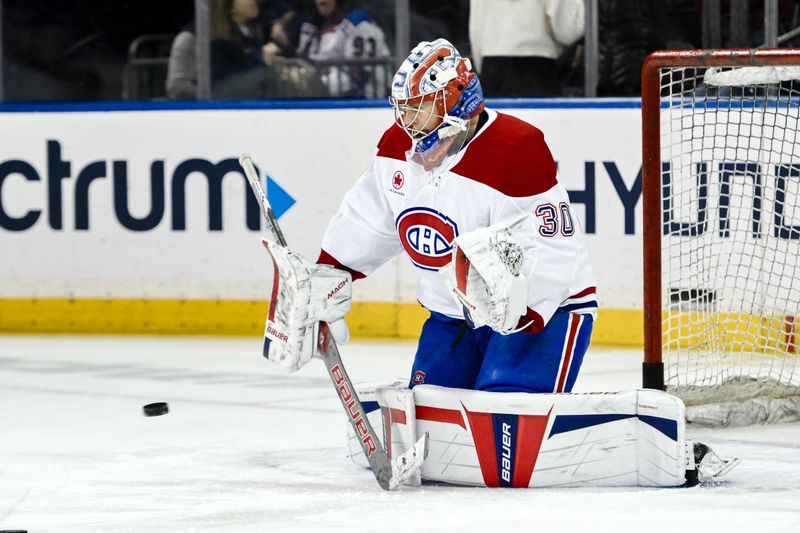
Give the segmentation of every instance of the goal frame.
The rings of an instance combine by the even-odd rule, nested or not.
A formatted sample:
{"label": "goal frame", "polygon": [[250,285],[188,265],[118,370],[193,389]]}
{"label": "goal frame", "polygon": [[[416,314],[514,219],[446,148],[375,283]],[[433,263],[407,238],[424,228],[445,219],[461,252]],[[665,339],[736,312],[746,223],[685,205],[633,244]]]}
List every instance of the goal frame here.
{"label": "goal frame", "polygon": [[665,390],[664,367],[662,356],[662,318],[661,241],[662,237],[661,176],[661,68],[745,67],[762,66],[800,66],[800,49],[720,49],[716,50],[674,50],[653,52],[644,61],[642,69],[642,153],[643,217],[643,301],[644,323],[644,357],[642,376],[644,388]]}

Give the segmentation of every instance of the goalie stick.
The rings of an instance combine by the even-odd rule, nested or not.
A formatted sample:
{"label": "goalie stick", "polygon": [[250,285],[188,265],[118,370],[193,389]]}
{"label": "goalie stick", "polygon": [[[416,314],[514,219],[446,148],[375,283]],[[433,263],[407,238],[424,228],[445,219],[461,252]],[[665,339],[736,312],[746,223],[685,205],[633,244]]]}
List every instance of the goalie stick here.
{"label": "goalie stick", "polygon": [[[382,446],[374,429],[368,420],[366,414],[343,364],[335,342],[331,336],[327,324],[320,323],[316,352],[322,359],[352,426],[361,443],[362,449],[381,488],[391,490],[396,488],[418,470],[428,453],[428,434],[423,435],[409,450],[394,459],[390,458]],[[242,154],[239,160],[253,192],[259,201],[264,216],[278,244],[288,247],[249,154]],[[265,342],[264,354],[266,358],[268,348]]]}

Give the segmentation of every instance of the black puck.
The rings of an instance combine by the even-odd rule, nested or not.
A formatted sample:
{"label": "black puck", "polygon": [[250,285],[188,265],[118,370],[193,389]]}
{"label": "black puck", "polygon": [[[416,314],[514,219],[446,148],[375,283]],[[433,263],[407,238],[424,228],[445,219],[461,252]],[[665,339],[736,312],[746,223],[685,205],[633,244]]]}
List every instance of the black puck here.
{"label": "black puck", "polygon": [[28,533],[27,530],[0,530],[0,533]]}
{"label": "black puck", "polygon": [[163,415],[169,413],[169,408],[167,402],[157,402],[155,403],[148,404],[143,407],[144,415],[150,417]]}

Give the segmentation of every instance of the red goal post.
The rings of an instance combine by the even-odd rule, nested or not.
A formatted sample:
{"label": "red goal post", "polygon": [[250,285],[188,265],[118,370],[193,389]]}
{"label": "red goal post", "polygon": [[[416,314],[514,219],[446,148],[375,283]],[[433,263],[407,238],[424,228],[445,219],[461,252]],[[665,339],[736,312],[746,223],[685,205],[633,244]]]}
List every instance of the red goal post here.
{"label": "red goal post", "polygon": [[[790,196],[800,204],[800,193],[787,192],[787,176],[800,177],[800,150],[797,137],[800,98],[800,49],[738,49],[734,50],[683,50],[654,52],[643,63],[642,78],[644,349],[643,386],[665,390],[717,386],[712,370],[728,379],[736,373],[735,366],[755,366],[753,352],[774,358],[766,374],[759,369],[740,371],[744,381],[778,378],[780,395],[795,394],[800,381],[800,371],[795,375],[794,315],[800,314],[800,299],[777,303],[763,300],[779,290],[770,286],[779,278],[800,277],[800,250],[795,249],[795,241],[800,242],[800,225],[786,225],[788,234],[769,226],[774,217],[788,213],[782,202]],[[783,261],[783,269],[764,271],[766,258]],[[738,227],[733,212],[738,209],[745,215]],[[777,357],[787,370],[773,371]],[[764,191],[778,180],[783,189]],[[800,291],[800,281],[787,292]],[[753,271],[753,280],[741,273]],[[739,268],[727,268],[740,261]]]}

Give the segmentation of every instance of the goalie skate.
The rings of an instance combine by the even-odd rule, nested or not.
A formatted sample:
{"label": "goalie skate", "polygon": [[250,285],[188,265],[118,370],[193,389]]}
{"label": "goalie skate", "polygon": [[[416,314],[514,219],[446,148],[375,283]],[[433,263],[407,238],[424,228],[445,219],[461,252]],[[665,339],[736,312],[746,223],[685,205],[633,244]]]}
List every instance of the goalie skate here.
{"label": "goalie skate", "polygon": [[727,474],[741,462],[740,458],[724,459],[719,456],[708,446],[702,443],[697,443],[687,442],[687,447],[692,446],[693,453],[690,454],[687,449],[687,457],[693,458],[694,464],[692,469],[687,469],[686,476],[686,487],[695,486],[699,484],[712,484],[716,482],[723,476]]}

